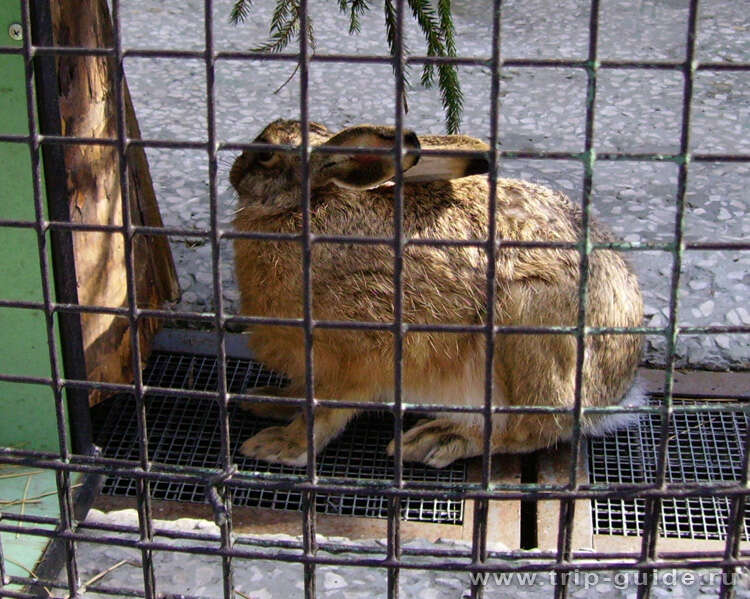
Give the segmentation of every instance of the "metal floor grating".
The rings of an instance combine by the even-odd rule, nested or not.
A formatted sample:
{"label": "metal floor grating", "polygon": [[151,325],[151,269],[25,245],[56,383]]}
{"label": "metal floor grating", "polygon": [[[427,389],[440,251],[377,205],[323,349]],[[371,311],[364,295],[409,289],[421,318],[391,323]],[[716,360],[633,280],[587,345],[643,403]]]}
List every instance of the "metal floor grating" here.
{"label": "metal floor grating", "polygon": [[[146,394],[146,414],[149,439],[149,457],[154,462],[175,465],[207,467],[218,467],[220,449],[219,410],[213,401],[186,399],[175,394]],[[384,451],[393,434],[393,419],[392,415],[367,412],[355,420],[344,433],[319,455],[318,475],[358,479],[393,479],[393,462]],[[118,395],[92,408],[97,443],[106,457],[138,461],[138,448],[135,403],[129,395]],[[144,384],[179,389],[216,390],[216,357],[154,351],[143,373]],[[233,460],[241,471],[303,473],[306,469],[270,464],[237,454],[240,443],[261,429],[279,422],[259,419],[232,404],[229,413]],[[316,500],[318,513],[387,518],[388,504],[387,497],[361,494],[330,495],[318,494]],[[423,499],[405,498],[402,507],[402,516],[407,520],[452,524],[463,524],[464,502],[442,498]],[[254,387],[285,384],[282,377],[263,369],[259,364],[248,360],[228,358],[227,363],[227,383],[230,392],[239,393]],[[284,490],[235,489],[232,495],[233,505],[288,510],[301,510],[301,494]],[[441,470],[418,464],[404,464],[403,475],[405,481],[416,481],[456,483],[466,481],[466,465],[461,461]],[[204,485],[160,481],[152,484],[152,496],[157,499],[191,502],[205,502]],[[109,477],[105,482],[102,493],[106,495],[135,496],[135,480],[126,478]],[[405,428],[413,421],[407,416]]]}
{"label": "metal floor grating", "polygon": [[[694,413],[673,413],[667,459],[667,482],[702,482],[741,481],[745,438],[748,427],[747,404],[735,403],[737,410]],[[658,456],[660,418],[658,414],[643,414],[638,423],[605,437],[589,439],[589,475],[591,484],[646,483],[654,481]],[[727,496],[664,499],[662,503],[661,535],[665,537],[695,539],[713,539],[722,540],[726,538],[726,525],[730,512],[730,503]],[[592,500],[594,534],[640,536],[644,528],[645,499],[618,500],[612,499]],[[750,508],[745,510],[743,540],[750,540]],[[675,407],[686,404],[716,405],[717,401],[703,402],[674,399]],[[652,405],[659,405],[658,399],[652,399]]]}

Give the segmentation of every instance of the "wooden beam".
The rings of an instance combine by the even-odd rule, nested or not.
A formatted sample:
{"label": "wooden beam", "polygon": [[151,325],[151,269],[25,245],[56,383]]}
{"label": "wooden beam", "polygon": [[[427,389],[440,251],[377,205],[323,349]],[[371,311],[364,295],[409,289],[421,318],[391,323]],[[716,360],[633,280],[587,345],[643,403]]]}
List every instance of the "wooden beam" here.
{"label": "wooden beam", "polygon": [[[551,449],[540,452],[538,460],[538,484],[545,485],[564,486],[569,483],[569,475],[571,456],[570,446],[565,443]],[[537,501],[537,527],[538,549],[556,551],[559,526],[559,517],[561,504],[560,500]],[[593,548],[593,532],[591,516],[591,499],[586,499],[575,500],[575,507],[571,546],[571,550],[589,549]],[[580,484],[588,484],[588,472],[586,466],[586,440],[581,442],[582,450],[579,454],[577,474],[577,479]]]}
{"label": "wooden beam", "polygon": [[[116,60],[105,56],[57,56],[57,67],[62,135],[105,138],[117,138],[117,108],[114,80],[117,75]],[[67,175],[67,194],[72,222],[79,223],[122,226],[123,220],[118,149],[107,145],[68,144],[64,148]],[[128,305],[128,293],[125,256],[125,237],[120,233],[108,233],[75,231],[73,237],[79,304],[121,308]],[[84,313],[81,317],[87,377],[91,381],[128,382],[133,381],[129,319],[105,314]],[[178,281],[167,237],[136,235],[133,240],[136,303],[141,308],[158,308],[179,297]],[[113,30],[106,0],[51,0],[55,44],[61,46],[104,48],[112,47],[114,42]],[[133,225],[163,226],[144,149],[131,147],[128,153],[128,199]],[[138,330],[143,360],[148,356],[151,339],[161,325],[155,319],[141,319]],[[139,139],[140,133],[125,78],[122,82],[128,139]],[[101,399],[101,394],[96,390],[89,396],[92,404]]]}

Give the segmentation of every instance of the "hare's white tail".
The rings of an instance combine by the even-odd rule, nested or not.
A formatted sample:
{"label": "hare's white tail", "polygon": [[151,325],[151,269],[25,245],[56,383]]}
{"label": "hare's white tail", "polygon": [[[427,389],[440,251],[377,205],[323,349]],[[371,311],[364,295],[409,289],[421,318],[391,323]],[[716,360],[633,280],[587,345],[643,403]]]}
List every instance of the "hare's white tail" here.
{"label": "hare's white tail", "polygon": [[[632,424],[636,423],[640,417],[640,413],[619,413],[606,416],[588,426],[584,426],[584,434],[587,436],[603,436],[621,428],[625,428]],[[623,407],[636,407],[645,406],[647,402],[647,398],[645,384],[637,377],[618,406]]]}

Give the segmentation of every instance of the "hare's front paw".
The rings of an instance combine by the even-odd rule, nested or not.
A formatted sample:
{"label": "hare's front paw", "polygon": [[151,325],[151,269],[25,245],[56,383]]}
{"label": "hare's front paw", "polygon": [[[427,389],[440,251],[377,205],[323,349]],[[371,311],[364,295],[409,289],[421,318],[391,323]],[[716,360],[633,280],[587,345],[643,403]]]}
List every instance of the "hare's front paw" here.
{"label": "hare's front paw", "polygon": [[[458,423],[445,419],[440,419],[423,422],[403,434],[403,461],[407,462],[412,461],[421,462],[433,467],[442,468],[448,465],[457,459],[473,456],[477,454],[474,440],[466,435],[466,433]],[[391,441],[386,450],[389,456],[393,456],[395,448],[395,441]]]}
{"label": "hare's front paw", "polygon": [[274,463],[279,463],[292,466],[304,466],[307,462],[307,453],[306,440],[293,437],[287,427],[276,426],[264,429],[244,442],[239,450],[242,455]]}

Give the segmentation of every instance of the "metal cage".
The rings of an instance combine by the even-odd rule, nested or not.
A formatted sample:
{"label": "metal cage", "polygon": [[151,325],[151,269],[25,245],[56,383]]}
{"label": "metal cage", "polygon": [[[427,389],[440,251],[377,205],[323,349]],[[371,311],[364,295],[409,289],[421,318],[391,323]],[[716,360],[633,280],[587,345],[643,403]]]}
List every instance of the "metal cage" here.
{"label": "metal cage", "polygon": [[[22,0],[23,47],[0,46],[0,52],[24,57],[29,135],[1,134],[0,142],[16,144],[31,155],[36,220],[0,220],[0,226],[36,232],[44,298],[42,302],[0,300],[0,306],[37,311],[44,316],[48,335],[50,376],[32,377],[0,372],[0,381],[50,387],[54,394],[60,451],[49,453],[6,447],[0,451],[0,463],[54,470],[61,517],[45,518],[3,512],[0,530],[52,538],[52,555],[67,570],[67,585],[55,582],[53,570],[37,571],[37,577],[2,577],[6,583],[55,587],[72,597],[81,596],[75,542],[130,545],[142,553],[143,597],[159,597],[152,560],[154,551],[180,551],[217,556],[222,562],[225,599],[235,598],[232,558],[283,560],[302,564],[305,597],[316,597],[315,567],[337,564],[377,568],[386,572],[388,597],[398,597],[400,575],[404,569],[428,569],[477,574],[504,572],[552,572],[556,599],[566,598],[572,575],[589,571],[638,573],[638,598],[649,597],[656,573],[673,568],[718,568],[724,573],[719,597],[732,597],[737,567],[750,567],[750,556],[740,548],[748,487],[748,442],[745,435],[738,480],[672,483],[669,478],[668,436],[676,415],[700,415],[706,406],[683,407],[673,401],[675,345],[679,335],[748,334],[748,326],[679,326],[677,316],[683,258],[690,250],[750,250],[747,242],[686,242],[683,227],[689,169],[695,162],[749,162],[748,154],[700,154],[691,152],[690,134],[694,76],[701,71],[749,71],[750,63],[700,62],[696,57],[698,0],[690,0],[684,60],[627,61],[598,59],[600,0],[590,0],[588,27],[588,53],[585,59],[502,59],[501,50],[502,0],[494,0],[491,17],[494,43],[486,56],[447,58],[407,55],[402,44],[405,0],[394,0],[397,55],[312,54],[304,34],[295,52],[275,54],[215,50],[213,0],[204,1],[205,46],[202,50],[125,49],[120,40],[120,0],[111,1],[115,38],[112,48],[63,48],[52,46],[48,0]],[[393,155],[400,171],[404,154],[403,74],[406,66],[449,63],[486,69],[491,77],[489,108],[489,214],[495,214],[498,159],[553,159],[578,161],[583,167],[583,237],[580,243],[497,243],[494,217],[489,219],[488,239],[476,242],[405,239],[402,230],[403,193],[401,173],[395,179],[396,214],[393,239],[319,236],[310,233],[310,185],[303,185],[303,230],[299,236],[221,230],[217,217],[217,154],[226,150],[265,149],[265,145],[228,143],[217,137],[215,117],[215,68],[222,61],[272,61],[298,64],[303,145],[282,150],[300,152],[303,180],[309,179],[309,72],[311,63],[372,63],[394,67],[394,113],[397,135]],[[260,323],[298,327],[304,331],[307,368],[306,397],[298,403],[308,414],[308,447],[314,448],[312,418],[314,402],[313,331],[317,328],[378,329],[392,334],[395,354],[394,402],[367,407],[392,412],[396,451],[392,474],[387,480],[358,482],[317,471],[315,450],[310,448],[304,473],[273,472],[251,475],[239,469],[230,456],[230,400],[273,401],[232,389],[225,342],[228,327]],[[404,249],[418,244],[435,246],[474,245],[488,256],[487,314],[493,314],[495,258],[500,246],[566,247],[580,252],[579,314],[576,327],[502,327],[491,321],[471,326],[405,324],[402,315],[402,272]],[[492,406],[492,361],[498,334],[573,334],[577,341],[575,424],[567,483],[559,485],[497,484],[491,481],[490,431],[492,414],[530,409]],[[402,397],[402,340],[407,331],[475,332],[486,341],[485,405],[478,411],[485,419],[484,451],[480,482],[408,482],[401,458],[404,410],[428,412],[430,407],[406,405]],[[606,334],[663,335],[668,347],[662,400],[639,410],[650,417],[656,437],[653,470],[645,480],[618,484],[579,481],[577,466],[582,449],[581,394],[584,336]],[[120,183],[127,198],[128,148],[135,146],[205,151],[209,167],[210,226],[203,231],[132,225],[127,199],[123,203],[124,226],[73,225],[58,198],[65,176],[59,152],[67,144],[105,144],[117,149]],[[146,380],[140,369],[139,320],[145,317],[201,323],[214,328],[216,389],[179,391],[183,397],[213,401],[218,419],[220,467],[177,467],[150,461],[144,397],[149,393],[174,393],[174,389]],[[585,140],[582,152],[502,151],[498,149],[499,97],[503,67],[570,69],[586,73]],[[683,77],[680,151],[673,153],[594,152],[594,130],[597,77],[603,70],[648,69],[679,73]],[[646,161],[676,164],[678,171],[673,239],[653,243],[592,243],[589,233],[593,173],[600,161]],[[206,73],[207,141],[127,138],[122,83],[125,57],[202,60]],[[317,243],[384,244],[394,250],[395,320],[384,324],[317,321],[312,315],[310,265],[312,247]],[[601,247],[630,252],[657,250],[672,258],[668,321],[665,326],[622,330],[585,327],[589,255]],[[280,319],[227,315],[222,302],[221,241],[238,238],[292,241],[302,247],[305,289],[302,319]],[[213,314],[138,308],[135,303],[133,245],[137,235],[198,237],[211,245],[216,310]],[[68,137],[61,134],[55,103],[55,57],[62,54],[113,57],[119,69],[113,85],[117,95],[118,135],[112,139]],[[356,558],[321,556],[319,550],[336,550],[336,542],[320,545],[316,540],[316,504],[325,494],[359,494],[365,491],[382,496],[389,525],[385,558],[363,552]],[[79,305],[73,282],[65,277],[73,262],[71,236],[73,230],[92,230],[121,235],[125,244],[129,306],[122,308]],[[400,516],[413,499],[438,497],[445,501],[475,500],[471,549],[442,550],[428,562],[416,560],[414,551],[402,551]],[[560,503],[557,550],[536,553],[532,562],[520,551],[487,550],[487,512],[491,500],[553,500]],[[598,501],[638,500],[642,547],[634,554],[571,551],[574,502],[582,498]],[[666,501],[722,497],[729,513],[724,551],[663,554],[655,549]],[[82,371],[79,315],[96,311],[128,318],[135,378],[131,385],[90,382]],[[193,543],[197,536],[183,535],[181,545],[158,535],[153,523],[151,500],[154,487],[184,482],[203,489],[222,533],[210,545]],[[295,492],[302,514],[302,543],[275,543],[233,534],[232,497],[266,490]],[[124,393],[135,399],[136,453],[126,459],[105,458],[95,453],[87,397],[92,388]],[[128,481],[138,505],[137,540],[124,541],[113,533],[95,536],[79,523],[98,481],[104,474]],[[0,589],[0,597],[34,597],[35,593]],[[300,27],[305,31],[309,18],[306,0],[300,3]],[[472,577],[472,597],[483,596],[482,577]],[[121,590],[92,585],[86,591],[115,595]],[[74,493],[71,477],[85,474],[86,484]],[[50,213],[46,218],[42,191],[46,184]],[[62,330],[59,344],[54,331],[58,319]],[[535,408],[543,412],[562,412],[560,408]],[[74,425],[68,433],[66,409]]]}

